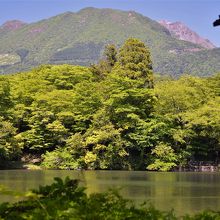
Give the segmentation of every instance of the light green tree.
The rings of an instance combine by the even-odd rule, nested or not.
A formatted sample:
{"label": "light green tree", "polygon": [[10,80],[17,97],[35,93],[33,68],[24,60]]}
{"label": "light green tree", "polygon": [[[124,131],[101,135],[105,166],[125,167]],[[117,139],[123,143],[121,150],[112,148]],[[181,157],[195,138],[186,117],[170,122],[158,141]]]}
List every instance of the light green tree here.
{"label": "light green tree", "polygon": [[177,166],[176,161],[177,163],[177,156],[171,146],[168,145],[163,143],[159,143],[152,151],[152,163],[149,165],[147,167],[148,170],[168,171]]}

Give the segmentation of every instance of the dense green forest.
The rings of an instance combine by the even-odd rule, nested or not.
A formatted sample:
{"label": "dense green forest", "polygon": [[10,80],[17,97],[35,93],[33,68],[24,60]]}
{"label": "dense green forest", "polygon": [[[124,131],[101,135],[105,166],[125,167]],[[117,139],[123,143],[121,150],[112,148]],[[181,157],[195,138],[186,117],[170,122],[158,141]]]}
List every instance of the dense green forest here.
{"label": "dense green forest", "polygon": [[218,156],[220,148],[220,74],[207,78],[202,78],[186,75],[176,80],[169,77],[159,76],[153,73],[150,51],[142,42],[136,39],[128,39],[118,51],[114,45],[107,45],[103,57],[97,64],[86,67],[66,65],[44,65],[27,72],[4,76],[0,76],[0,151],[1,167],[7,161],[19,161],[28,158],[40,158],[40,166],[44,168],[69,169],[113,169],[136,170],[155,170],[166,171],[181,167],[186,167],[191,161],[211,161],[218,164]]}

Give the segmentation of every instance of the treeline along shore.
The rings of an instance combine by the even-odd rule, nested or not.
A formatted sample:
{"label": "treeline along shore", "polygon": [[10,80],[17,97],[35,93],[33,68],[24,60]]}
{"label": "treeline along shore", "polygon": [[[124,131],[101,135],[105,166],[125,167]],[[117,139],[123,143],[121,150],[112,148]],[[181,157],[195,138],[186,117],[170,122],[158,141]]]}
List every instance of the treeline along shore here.
{"label": "treeline along shore", "polygon": [[87,67],[67,65],[44,65],[27,72],[0,76],[0,152],[1,168],[5,168],[6,164],[10,164],[18,162],[31,163],[27,167],[51,169],[92,169],[127,170],[153,170],[157,171],[186,170],[198,166],[213,166],[216,171],[219,163],[220,139],[220,74],[205,78],[201,78],[185,74],[177,80],[167,76],[161,76],[153,72],[150,52],[147,46],[137,39],[130,38],[124,43],[121,48],[117,48],[113,45],[107,45],[102,58],[98,63]]}

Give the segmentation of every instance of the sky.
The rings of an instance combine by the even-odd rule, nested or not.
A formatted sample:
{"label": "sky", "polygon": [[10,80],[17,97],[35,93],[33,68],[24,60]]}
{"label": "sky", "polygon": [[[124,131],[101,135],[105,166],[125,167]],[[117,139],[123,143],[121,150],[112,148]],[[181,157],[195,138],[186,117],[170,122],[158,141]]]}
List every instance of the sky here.
{"label": "sky", "polygon": [[220,26],[216,27],[212,26],[213,21],[217,20],[220,13],[220,0],[0,0],[0,25],[9,20],[18,19],[29,23],[38,21],[67,11],[76,12],[85,7],[108,8],[119,9],[127,11],[130,10],[138,12],[154,20],[182,21],[184,23],[193,30],[203,37],[208,39],[220,48]]}

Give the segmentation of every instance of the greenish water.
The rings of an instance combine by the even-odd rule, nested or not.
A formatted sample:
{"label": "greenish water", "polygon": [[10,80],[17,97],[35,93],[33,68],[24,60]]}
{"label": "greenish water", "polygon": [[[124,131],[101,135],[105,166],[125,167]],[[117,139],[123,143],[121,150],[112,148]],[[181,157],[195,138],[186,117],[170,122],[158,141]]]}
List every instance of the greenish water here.
{"label": "greenish water", "polygon": [[[16,191],[26,191],[29,189],[36,188],[40,185],[44,185],[49,184],[53,181],[53,177],[64,177],[68,176],[72,178],[76,178],[81,180],[80,184],[87,187],[87,193],[102,192],[110,188],[121,188],[121,194],[125,197],[134,200],[137,204],[145,201],[149,201],[161,210],[167,210],[174,208],[175,212],[180,215],[188,213],[191,214],[206,209],[220,210],[220,173],[176,173],[172,172],[168,173],[133,171],[58,171],[60,170],[42,171],[16,170],[2,170],[0,173],[0,185],[4,185]],[[11,196],[0,196],[0,202],[12,200]]]}

